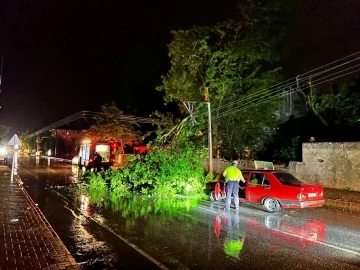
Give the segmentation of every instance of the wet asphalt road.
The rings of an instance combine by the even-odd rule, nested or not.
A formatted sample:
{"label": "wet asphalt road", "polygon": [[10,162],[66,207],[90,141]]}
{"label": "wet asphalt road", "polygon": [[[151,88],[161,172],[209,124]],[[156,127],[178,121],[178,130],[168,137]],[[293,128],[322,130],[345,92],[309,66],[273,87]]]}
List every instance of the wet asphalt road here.
{"label": "wet asphalt road", "polygon": [[77,170],[68,164],[32,158],[21,158],[19,172],[25,187],[69,250],[84,269],[251,269],[360,269],[360,216],[353,216],[335,212],[326,208],[286,211],[276,214],[269,214],[260,209],[245,204],[237,214],[233,209],[230,213],[224,213],[221,209],[224,203],[212,203],[208,201],[193,202],[189,200],[175,206],[165,202],[160,202],[151,209],[149,202],[138,200],[111,200],[102,194],[88,194],[74,193],[58,186],[66,186],[70,184],[69,177]]}

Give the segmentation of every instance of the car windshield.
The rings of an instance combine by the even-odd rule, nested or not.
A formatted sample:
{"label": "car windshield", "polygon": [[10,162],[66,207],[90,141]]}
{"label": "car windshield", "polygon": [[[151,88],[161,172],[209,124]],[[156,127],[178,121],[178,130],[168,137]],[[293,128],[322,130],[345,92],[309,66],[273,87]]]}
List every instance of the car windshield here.
{"label": "car windshield", "polygon": [[280,172],[275,172],[277,173],[273,173],[281,183],[285,185],[300,186],[302,185],[302,182],[294,176],[292,174],[288,173]]}

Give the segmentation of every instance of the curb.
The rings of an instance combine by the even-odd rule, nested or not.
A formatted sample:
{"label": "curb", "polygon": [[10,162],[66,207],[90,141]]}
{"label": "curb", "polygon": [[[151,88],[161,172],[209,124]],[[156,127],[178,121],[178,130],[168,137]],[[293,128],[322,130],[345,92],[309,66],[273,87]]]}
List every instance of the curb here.
{"label": "curb", "polygon": [[71,159],[67,159],[52,157],[41,155],[43,156],[37,156],[32,154],[28,156],[31,157],[38,157],[48,159],[52,159],[58,161],[69,163],[73,162],[72,161]]}
{"label": "curb", "polygon": [[60,241],[67,252],[71,257],[76,264],[71,266],[75,268],[73,269],[80,269],[79,265],[78,264],[71,253],[65,245],[59,236],[52,227],[38,206],[23,186],[23,181],[22,181],[20,176],[17,175],[15,178],[20,188],[24,194],[29,203],[31,207],[33,207],[36,213],[40,216],[46,227],[51,233],[54,237],[55,237]]}
{"label": "curb", "polygon": [[65,162],[68,163],[72,163],[72,160],[59,158],[54,157],[42,156],[40,157],[50,159],[57,161]]}
{"label": "curb", "polygon": [[360,213],[360,203],[357,203],[340,200],[329,199],[325,199],[325,206],[329,207],[330,208],[342,210],[344,212],[356,213]]}

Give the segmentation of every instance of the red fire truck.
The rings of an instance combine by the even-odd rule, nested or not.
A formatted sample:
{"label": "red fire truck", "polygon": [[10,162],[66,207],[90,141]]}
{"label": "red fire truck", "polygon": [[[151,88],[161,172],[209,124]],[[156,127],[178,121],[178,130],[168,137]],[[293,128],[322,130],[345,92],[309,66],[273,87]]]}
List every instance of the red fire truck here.
{"label": "red fire truck", "polygon": [[133,147],[133,151],[134,155],[146,153],[149,149],[149,147],[145,145],[137,145]]}
{"label": "red fire truck", "polygon": [[[101,167],[105,170],[109,168],[114,164],[115,160],[115,153],[118,147],[118,144],[113,142],[101,142],[103,143],[98,142],[94,143],[89,140],[84,140],[80,147],[78,158],[78,164],[80,168],[84,167],[87,169],[89,169],[97,167]],[[101,156],[101,161],[95,160],[95,153]]]}

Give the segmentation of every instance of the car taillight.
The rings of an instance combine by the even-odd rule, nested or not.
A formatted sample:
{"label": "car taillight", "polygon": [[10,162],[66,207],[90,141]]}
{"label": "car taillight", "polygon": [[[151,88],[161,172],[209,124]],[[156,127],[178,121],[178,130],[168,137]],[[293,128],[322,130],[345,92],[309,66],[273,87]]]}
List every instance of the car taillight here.
{"label": "car taillight", "polygon": [[93,162],[93,159],[92,158],[88,161]]}
{"label": "car taillight", "polygon": [[302,200],[306,199],[306,195],[301,193],[300,192],[297,196],[298,200]]}
{"label": "car taillight", "polygon": [[320,192],[319,195],[319,197],[323,197],[323,192]]}

